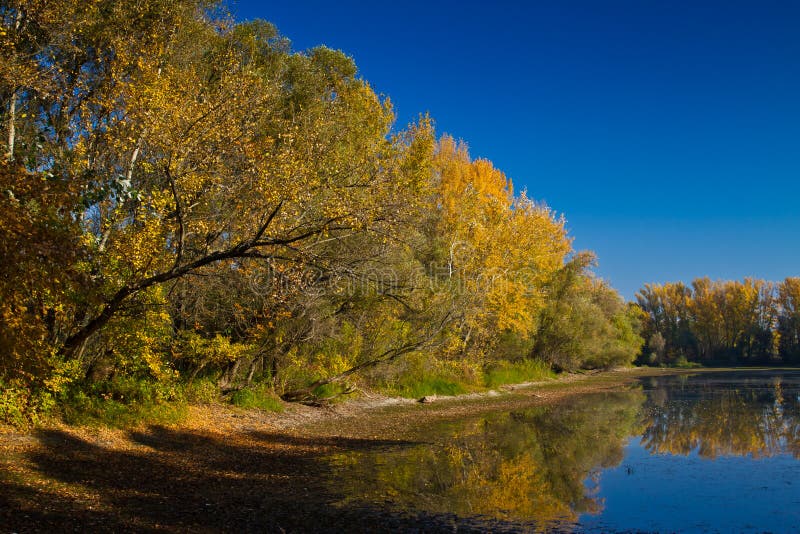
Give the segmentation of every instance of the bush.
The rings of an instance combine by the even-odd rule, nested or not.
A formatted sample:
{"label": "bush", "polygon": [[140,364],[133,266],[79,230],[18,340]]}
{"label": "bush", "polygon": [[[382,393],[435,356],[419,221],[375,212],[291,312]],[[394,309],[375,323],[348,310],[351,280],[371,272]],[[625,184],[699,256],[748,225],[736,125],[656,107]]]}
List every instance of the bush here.
{"label": "bush", "polygon": [[672,367],[686,369],[699,368],[703,366],[697,362],[691,362],[687,360],[685,356],[680,356],[672,365]]}
{"label": "bush", "polygon": [[136,379],[132,377],[123,377],[88,385],[77,384],[62,396],[62,414],[66,422],[73,424],[96,425],[123,427],[144,423],[173,424],[181,421],[186,415],[186,400],[180,385],[173,383],[163,383],[147,379]]}
{"label": "bush", "polygon": [[266,384],[259,384],[233,392],[230,398],[230,402],[235,405],[244,408],[255,408],[267,411],[275,412],[279,412],[283,410],[283,406],[280,400],[272,389]]}
{"label": "bush", "polygon": [[187,384],[184,388],[184,395],[188,403],[201,403],[208,404],[216,402],[220,400],[220,391],[216,382],[210,378],[202,378]]}
{"label": "bush", "polygon": [[0,383],[0,421],[4,423],[17,427],[21,427],[26,426],[31,423],[31,414],[29,408],[29,400],[30,394],[22,388],[8,387],[4,384]]}
{"label": "bush", "polygon": [[43,389],[37,389],[23,386],[21,381],[12,381],[6,384],[0,379],[0,423],[22,428],[37,424],[52,413],[56,404],[51,392]]}
{"label": "bush", "polygon": [[381,377],[373,376],[374,383],[378,383],[380,388],[388,394],[411,398],[418,398],[428,395],[455,395],[465,393],[480,385],[480,371],[478,366],[464,359],[440,359],[428,353],[411,353],[391,366],[392,375],[385,374]]}

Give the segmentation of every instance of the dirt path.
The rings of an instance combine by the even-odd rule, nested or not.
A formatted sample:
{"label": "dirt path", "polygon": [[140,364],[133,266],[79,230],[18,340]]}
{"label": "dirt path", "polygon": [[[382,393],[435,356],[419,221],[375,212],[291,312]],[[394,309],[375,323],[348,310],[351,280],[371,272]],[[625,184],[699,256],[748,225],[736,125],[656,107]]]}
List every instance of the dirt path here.
{"label": "dirt path", "polygon": [[[504,411],[555,401],[570,395],[624,386],[642,376],[663,374],[674,371],[648,370],[622,370],[592,375],[572,375],[559,380],[492,392],[440,399],[430,404],[377,396],[365,397],[323,409],[292,405],[279,415],[218,405],[192,407],[187,421],[176,427],[152,426],[128,430],[49,427],[26,434],[7,432],[0,434],[0,532],[85,531],[166,531],[170,532],[267,531],[357,531],[396,530],[453,531],[455,518],[392,514],[373,505],[337,507],[340,496],[330,482],[332,476],[323,458],[335,452],[363,451],[412,440],[429,423],[495,411]],[[459,523],[459,530],[504,530],[504,525]]]}

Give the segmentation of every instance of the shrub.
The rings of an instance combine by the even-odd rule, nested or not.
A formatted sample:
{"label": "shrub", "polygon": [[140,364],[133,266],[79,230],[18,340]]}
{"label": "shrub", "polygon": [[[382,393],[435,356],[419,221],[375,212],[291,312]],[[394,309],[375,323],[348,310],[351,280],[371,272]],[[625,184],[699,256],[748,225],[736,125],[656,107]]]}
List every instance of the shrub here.
{"label": "shrub", "polygon": [[219,388],[214,380],[210,378],[201,378],[185,385],[184,390],[184,396],[189,403],[204,403],[209,404],[220,400],[220,392]]}
{"label": "shrub", "polygon": [[463,384],[441,376],[425,376],[423,377],[410,377],[403,380],[395,386],[392,392],[400,396],[410,398],[419,398],[430,395],[456,395],[468,392],[467,387]]}
{"label": "shrub", "polygon": [[26,390],[15,387],[10,387],[0,383],[0,421],[7,424],[17,427],[27,426],[31,421],[31,414],[29,408],[29,402],[30,394]]}
{"label": "shrub", "polygon": [[696,362],[691,362],[687,360],[685,356],[680,356],[673,364],[672,366],[678,368],[690,369],[703,367],[700,363]]}
{"label": "shrub", "polygon": [[123,377],[88,385],[77,384],[61,397],[62,416],[68,423],[75,424],[127,427],[142,423],[174,424],[182,420],[186,414],[186,400],[182,390],[178,384],[171,382],[163,383],[148,379],[137,379],[133,377]]}
{"label": "shrub", "polygon": [[12,381],[6,384],[0,379],[0,423],[22,428],[38,424],[45,418],[52,414],[56,404],[53,394],[46,389],[25,387],[21,381]]}
{"label": "shrub", "polygon": [[275,412],[279,412],[283,410],[283,405],[271,387],[262,383],[238,390],[231,394],[230,402],[235,405],[244,408],[255,408],[267,411]]}

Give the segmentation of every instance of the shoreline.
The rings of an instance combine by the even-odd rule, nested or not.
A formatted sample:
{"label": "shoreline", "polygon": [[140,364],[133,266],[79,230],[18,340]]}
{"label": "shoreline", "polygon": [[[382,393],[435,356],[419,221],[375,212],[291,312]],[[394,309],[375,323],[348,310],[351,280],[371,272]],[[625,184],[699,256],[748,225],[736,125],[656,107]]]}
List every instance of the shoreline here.
{"label": "shoreline", "polygon": [[696,368],[692,369],[641,367],[631,367],[581,373],[566,373],[554,379],[505,385],[490,390],[453,395],[434,395],[431,402],[422,402],[418,399],[369,392],[322,407],[314,407],[296,403],[283,402],[283,412],[273,412],[252,408],[240,408],[226,403],[188,404],[186,417],[179,422],[165,425],[146,421],[130,426],[117,427],[98,425],[74,425],[57,421],[22,430],[0,425],[0,452],[7,441],[25,440],[38,432],[50,430],[64,431],[89,438],[93,435],[103,436],[100,441],[108,442],[115,433],[122,435],[154,427],[158,427],[224,433],[249,431],[267,428],[271,430],[296,432],[304,430],[313,431],[326,425],[361,418],[373,421],[386,411],[398,412],[411,411],[430,417],[457,417],[515,408],[521,405],[552,402],[571,395],[620,386],[642,377],[675,375],[700,372],[733,371],[739,368]]}
{"label": "shoreline", "polygon": [[64,530],[185,532],[190,531],[373,531],[369,525],[382,524],[386,530],[401,530],[452,531],[452,518],[399,514],[366,503],[342,507],[336,475],[327,459],[336,454],[349,454],[428,441],[425,429],[439,422],[554,403],[575,395],[623,389],[643,377],[720,371],[716,369],[637,368],[568,376],[555,380],[512,386],[502,390],[440,398],[430,404],[408,399],[374,396],[350,400],[323,409],[291,404],[283,413],[268,413],[222,405],[192,406],[184,423],[169,426],[147,425],[125,429],[53,425],[28,432],[0,434],[0,523],[17,532]]}
{"label": "shoreline", "polygon": [[156,427],[191,433],[226,436],[262,431],[319,437],[365,435],[373,436],[377,433],[413,432],[415,424],[424,425],[427,420],[450,419],[553,402],[572,395],[619,387],[643,377],[682,374],[708,370],[634,367],[584,373],[567,373],[555,379],[506,385],[492,390],[449,396],[436,396],[433,402],[421,402],[417,399],[384,395],[370,392],[323,407],[313,407],[295,403],[283,403],[283,412],[270,412],[252,408],[242,408],[222,403],[188,405],[188,414],[180,422],[165,425],[145,422],[128,427],[84,426],[55,422],[24,430],[0,426],[0,453],[15,449],[15,444],[35,444],[38,435],[52,431],[65,433],[98,446],[109,448],[130,448],[130,434],[146,432]]}
{"label": "shoreline", "polygon": [[[580,373],[566,373],[554,379],[506,385],[490,390],[454,395],[433,396],[432,402],[422,402],[418,399],[364,392],[358,397],[350,398],[322,407],[314,407],[301,404],[284,402],[282,412],[273,412],[252,408],[240,408],[226,403],[194,404],[187,405],[187,414],[180,422],[164,424],[145,421],[131,426],[116,427],[99,425],[73,425],[57,421],[22,430],[0,425],[0,452],[8,448],[9,443],[31,441],[37,433],[53,430],[66,432],[92,441],[95,435],[99,444],[118,445],[126,440],[128,434],[158,427],[195,432],[226,434],[264,430],[297,433],[308,432],[312,435],[322,432],[330,436],[335,430],[345,434],[362,426],[367,422],[378,427],[385,426],[381,421],[382,414],[390,413],[394,421],[400,416],[421,416],[415,420],[422,424],[424,419],[441,419],[465,417],[498,411],[518,409],[525,406],[555,402],[569,396],[623,386],[640,378],[699,373],[794,369],[790,368],[756,367],[692,368],[628,367]],[[404,425],[404,430],[410,430],[412,425]]]}

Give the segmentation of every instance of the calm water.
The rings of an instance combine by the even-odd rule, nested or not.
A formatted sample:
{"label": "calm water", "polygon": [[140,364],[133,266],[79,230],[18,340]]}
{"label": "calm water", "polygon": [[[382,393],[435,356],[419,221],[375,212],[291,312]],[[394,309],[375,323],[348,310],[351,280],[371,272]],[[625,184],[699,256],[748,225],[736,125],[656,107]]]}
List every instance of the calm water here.
{"label": "calm water", "polygon": [[447,515],[456,527],[498,530],[651,531],[800,532],[800,371],[754,371],[645,379],[636,387],[623,391],[583,395],[555,405],[450,423],[427,429],[422,441],[363,453],[348,453],[332,457],[338,491],[345,494],[341,507],[367,502],[407,514]]}

